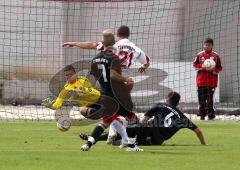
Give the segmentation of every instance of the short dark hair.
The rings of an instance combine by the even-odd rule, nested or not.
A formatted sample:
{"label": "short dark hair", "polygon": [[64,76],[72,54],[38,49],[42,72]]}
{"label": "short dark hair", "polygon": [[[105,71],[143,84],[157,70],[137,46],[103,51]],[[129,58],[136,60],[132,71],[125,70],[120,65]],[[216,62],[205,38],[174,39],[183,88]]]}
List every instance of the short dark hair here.
{"label": "short dark hair", "polygon": [[119,27],[117,31],[117,36],[119,37],[123,37],[128,38],[130,35],[130,30],[128,26],[124,25],[123,25]]}
{"label": "short dark hair", "polygon": [[211,38],[206,38],[204,41],[204,43],[209,43],[213,45],[214,43],[213,39]]}
{"label": "short dark hair", "polygon": [[173,91],[169,93],[167,97],[167,100],[169,101],[169,105],[170,104],[174,107],[176,107],[179,103],[181,97],[179,93]]}
{"label": "short dark hair", "polygon": [[65,65],[64,72],[72,70],[73,71],[76,73],[75,68],[71,65],[67,65],[66,67]]}

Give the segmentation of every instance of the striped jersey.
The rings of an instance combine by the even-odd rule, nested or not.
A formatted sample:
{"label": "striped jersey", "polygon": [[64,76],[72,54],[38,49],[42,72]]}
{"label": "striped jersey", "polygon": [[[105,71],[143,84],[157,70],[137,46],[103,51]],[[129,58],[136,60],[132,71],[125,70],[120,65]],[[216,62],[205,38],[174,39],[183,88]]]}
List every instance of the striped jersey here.
{"label": "striped jersey", "polygon": [[[114,49],[116,50],[116,54],[119,58],[121,62],[122,68],[124,68],[126,69],[131,67],[133,63],[138,62],[141,64],[148,64],[150,60],[150,58],[138,47],[128,39],[121,39],[114,44]],[[104,50],[103,43],[101,42],[97,42],[96,45],[97,49],[101,51]]]}

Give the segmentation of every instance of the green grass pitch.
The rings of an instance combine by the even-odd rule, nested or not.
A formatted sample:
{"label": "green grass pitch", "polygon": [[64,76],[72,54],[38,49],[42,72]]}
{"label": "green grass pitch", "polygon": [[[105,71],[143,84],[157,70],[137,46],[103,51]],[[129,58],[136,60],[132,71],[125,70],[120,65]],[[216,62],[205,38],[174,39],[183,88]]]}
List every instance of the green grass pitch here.
{"label": "green grass pitch", "polygon": [[202,129],[208,146],[201,146],[194,133],[188,130],[183,130],[162,146],[144,146],[145,152],[134,152],[130,153],[125,151],[125,149],[121,149],[107,145],[103,141],[96,144],[90,151],[86,152],[80,151],[80,146],[85,142],[80,140],[78,136],[79,132],[90,132],[94,125],[82,126],[74,126],[67,132],[60,132],[56,127],[56,123],[52,122],[41,123],[37,122],[17,122],[13,123],[5,122],[0,122],[0,170],[75,170],[73,169],[82,170],[88,169],[105,170],[149,170],[147,169],[156,170],[162,169],[165,170],[198,170],[202,169],[211,170],[233,169],[240,170],[240,123],[226,123],[215,121],[210,122],[195,122]]}

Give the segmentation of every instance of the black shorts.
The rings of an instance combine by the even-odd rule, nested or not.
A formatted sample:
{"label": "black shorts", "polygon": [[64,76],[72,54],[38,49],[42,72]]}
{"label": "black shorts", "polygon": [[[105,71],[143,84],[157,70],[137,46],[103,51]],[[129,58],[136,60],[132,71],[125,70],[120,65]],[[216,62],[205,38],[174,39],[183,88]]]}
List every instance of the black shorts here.
{"label": "black shorts", "polygon": [[102,94],[108,96],[117,101],[119,106],[118,111],[116,113],[124,117],[133,115],[134,113],[132,112],[133,108],[133,104],[129,90],[127,90],[126,85],[123,83],[116,82],[112,82],[112,90],[102,92],[104,93]]}
{"label": "black shorts", "polygon": [[111,116],[118,111],[119,107],[117,102],[110,97],[109,96],[101,95],[98,101],[99,102],[94,103],[89,106],[88,105],[87,116],[84,117],[95,120],[108,116]]}
{"label": "black shorts", "polygon": [[159,132],[159,127],[135,127],[138,128],[137,131],[137,144],[140,145],[161,145],[164,141],[163,137]]}

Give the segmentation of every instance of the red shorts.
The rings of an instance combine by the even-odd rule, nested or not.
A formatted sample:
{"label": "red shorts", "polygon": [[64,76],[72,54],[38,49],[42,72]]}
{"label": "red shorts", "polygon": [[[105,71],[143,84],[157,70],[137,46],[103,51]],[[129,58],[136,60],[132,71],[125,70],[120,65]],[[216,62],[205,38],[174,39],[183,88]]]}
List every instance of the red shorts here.
{"label": "red shorts", "polygon": [[102,119],[104,124],[108,124],[109,125],[115,120],[119,121],[122,125],[123,123],[123,122],[119,117],[119,115],[115,114],[111,116],[102,117],[104,118]]}

